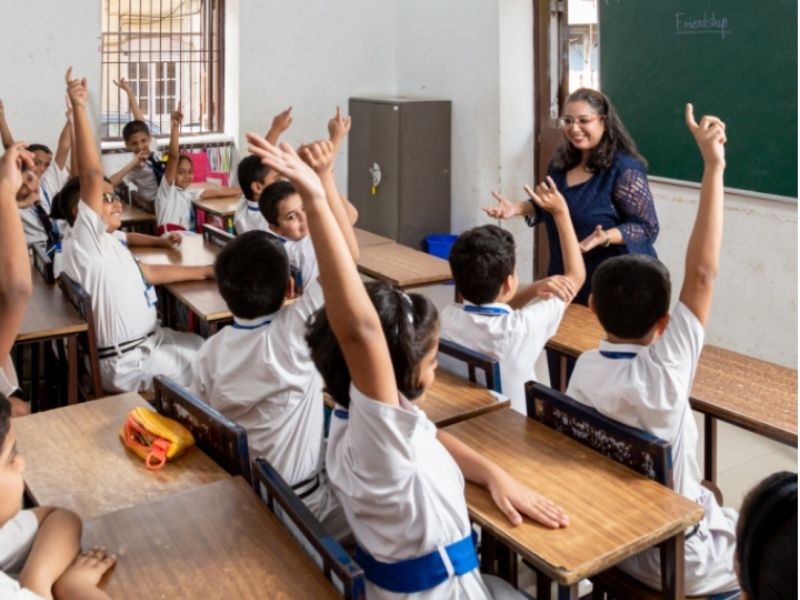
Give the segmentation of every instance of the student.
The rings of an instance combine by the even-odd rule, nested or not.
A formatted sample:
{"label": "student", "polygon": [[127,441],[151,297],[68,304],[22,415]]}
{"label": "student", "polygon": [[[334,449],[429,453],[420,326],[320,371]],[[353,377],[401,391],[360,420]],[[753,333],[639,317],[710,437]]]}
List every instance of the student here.
{"label": "student", "polygon": [[194,230],[195,224],[193,202],[199,198],[216,198],[235,197],[239,195],[238,189],[226,187],[203,189],[189,189],[193,179],[193,164],[190,157],[179,153],[179,136],[183,115],[180,102],[171,117],[171,130],[167,165],[156,194],[155,207],[159,234],[175,231]]}
{"label": "student", "polygon": [[[382,284],[372,284],[368,294],[330,209],[318,177],[287,144],[277,148],[249,133],[250,150],[293,182],[302,196],[320,269],[320,281],[327,305],[312,320],[307,337],[313,359],[336,403],[326,456],[327,470],[359,546],[355,560],[365,569],[368,598],[492,598],[521,597],[504,582],[505,591],[491,594],[478,571],[464,495],[464,477],[488,487],[498,505],[514,524],[522,522],[521,512],[553,528],[567,525],[567,518],[558,507],[511,478],[507,473],[436,427],[409,400],[421,396],[433,381],[437,350],[438,322],[435,307],[423,295],[409,295]],[[441,555],[453,556],[460,551],[463,556],[449,571]]]}
{"label": "student", "polygon": [[[60,231],[57,223],[49,218],[53,198],[70,176],[66,163],[70,153],[71,141],[69,122],[70,115],[68,110],[67,122],[61,132],[55,156],[47,146],[42,144],[31,144],[27,148],[34,156],[34,165],[30,173],[36,176],[37,194],[26,195],[19,199],[19,208],[28,245],[45,242],[50,252],[57,246],[60,240]],[[5,149],[15,143],[6,119],[2,101],[0,101],[0,134]],[[31,180],[28,185],[32,187],[35,183]]]}
{"label": "student", "polygon": [[[234,226],[238,234],[253,230],[267,230],[267,224],[259,210],[258,199],[263,189],[277,179],[278,175],[266,166],[256,157],[250,155],[241,160],[237,169],[237,177],[243,196],[234,216]],[[274,117],[270,128],[265,137],[271,144],[276,144],[281,134],[287,130],[292,123],[291,106]]]}
{"label": "student", "polygon": [[502,392],[510,397],[512,408],[526,415],[525,382],[534,378],[534,365],[547,340],[555,334],[568,304],[585,279],[584,263],[565,200],[549,177],[534,191],[525,186],[535,204],[551,213],[558,229],[565,267],[565,275],[548,277],[520,289],[515,264],[515,244],[512,234],[494,225],[481,226],[463,233],[454,244],[449,259],[456,285],[466,302],[450,304],[442,312],[442,337],[491,356],[500,362]]}
{"label": "student", "polygon": [[798,535],[798,474],[784,471],[769,476],[750,491],[743,502],[737,528],[736,557],[738,576],[742,591],[742,600],[795,600],[798,596],[798,559],[797,555]]}
{"label": "student", "polygon": [[[63,220],[61,244],[52,255],[54,276],[58,277],[63,270],[63,250],[72,242],[72,231],[78,212],[80,197],[80,179],[76,176],[69,180],[58,194],[54,197],[51,218]],[[125,232],[116,228],[116,221],[107,227],[106,231],[127,247],[149,247],[172,248],[180,245],[182,241],[182,235],[177,232],[168,233],[160,237],[134,232]],[[108,178],[104,180],[110,184]]]}
{"label": "student", "polygon": [[128,96],[130,109],[134,119],[125,125],[122,132],[125,148],[133,153],[131,160],[117,172],[110,177],[112,187],[116,187],[124,181],[133,184],[140,195],[148,200],[155,201],[159,185],[164,174],[166,167],[155,152],[150,151],[152,137],[144,115],[127,81],[123,78],[112,82]]}
{"label": "student", "polygon": [[109,183],[104,180],[102,168],[85,107],[87,95],[85,81],[71,79],[71,67],[67,72],[68,93],[73,107],[81,196],[72,232],[72,240],[63,255],[64,272],[83,286],[91,296],[99,348],[101,379],[105,390],[122,392],[151,389],[154,375],[163,374],[184,385],[189,384],[191,358],[202,343],[203,339],[194,334],[178,332],[159,326],[155,309],[156,297],[154,285],[186,280],[213,278],[213,267],[187,267],[137,263],[127,248],[107,232],[119,228],[121,204]]}
{"label": "student", "polygon": [[[723,187],[725,124],[716,117],[704,116],[698,125],[694,119],[692,105],[686,104],[686,122],[703,156],[704,168],[697,215],[686,253],[685,274],[678,304],[669,315],[670,288],[669,271],[656,259],[643,255],[627,255],[608,259],[594,273],[589,303],[607,334],[598,351],[585,352],[578,359],[566,394],[627,425],[647,431],[671,444],[675,491],[704,507],[705,517],[685,538],[685,594],[704,595],[738,589],[733,565],[737,511],[720,507],[711,493],[701,485],[702,477],[696,455],[698,433],[689,403],[689,393],[703,344],[705,327],[710,313],[715,277],[718,269],[723,220]],[[652,588],[659,589],[661,584],[659,551],[653,548],[624,561],[620,567]]]}
{"label": "student", "polygon": [[[322,469],[323,450],[323,406],[322,383],[312,361],[304,338],[307,319],[323,304],[322,290],[316,280],[309,281],[304,294],[291,305],[281,308],[285,298],[292,296],[294,281],[290,276],[288,259],[284,245],[264,231],[249,231],[228,242],[216,259],[215,272],[221,295],[234,316],[234,325],[223,329],[207,340],[192,361],[192,392],[247,430],[251,456],[264,458],[272,464],[332,535],[340,540],[349,533],[346,520]],[[315,168],[322,179],[331,178],[334,156],[330,142],[321,142],[311,147]],[[346,213],[338,197],[329,198],[338,224],[351,242],[349,250],[354,256],[357,252],[355,238]]]}

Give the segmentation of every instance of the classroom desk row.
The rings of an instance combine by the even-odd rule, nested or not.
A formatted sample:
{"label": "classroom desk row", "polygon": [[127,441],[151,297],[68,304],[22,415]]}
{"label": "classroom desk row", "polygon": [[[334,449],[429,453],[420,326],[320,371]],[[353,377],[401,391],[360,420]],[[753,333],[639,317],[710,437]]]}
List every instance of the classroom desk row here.
{"label": "classroom desk row", "polygon": [[[701,354],[690,397],[691,407],[704,415],[705,442],[704,453],[704,478],[714,483],[716,476],[717,444],[717,420],[721,420],[791,446],[797,447],[797,371],[706,344]],[[566,377],[566,357],[576,357],[585,351],[597,348],[605,334],[595,315],[585,306],[572,304],[568,307],[557,333],[549,340],[547,347],[561,354],[561,379],[559,389],[564,390]]]}

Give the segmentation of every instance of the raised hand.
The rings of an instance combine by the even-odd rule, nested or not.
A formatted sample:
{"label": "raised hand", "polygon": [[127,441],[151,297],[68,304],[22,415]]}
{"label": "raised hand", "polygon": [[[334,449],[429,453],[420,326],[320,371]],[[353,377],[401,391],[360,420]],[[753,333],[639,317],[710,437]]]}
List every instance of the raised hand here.
{"label": "raised hand", "polygon": [[330,139],[333,143],[338,145],[344,137],[346,137],[350,130],[352,122],[351,116],[343,116],[339,106],[337,106],[335,116],[328,121],[328,128]]}
{"label": "raised hand", "polygon": [[171,114],[171,123],[172,127],[176,127],[180,128],[184,118],[182,111],[182,101],[179,101],[177,105],[175,110]]}
{"label": "raised hand", "polygon": [[722,120],[714,116],[704,115],[698,124],[695,120],[692,103],[687,103],[685,109],[685,118],[688,129],[692,134],[699,148],[705,164],[725,167],[725,156],[724,145],[727,140],[725,132],[726,126]]}
{"label": "raised hand", "polygon": [[112,80],[116,86],[127,94],[132,94],[132,90],[130,86],[128,81],[123,77],[118,80]]}
{"label": "raised hand", "polygon": [[0,119],[6,118],[5,117],[5,115],[4,104],[1,98],[0,100]]}
{"label": "raised hand", "polygon": [[524,186],[525,191],[537,206],[555,216],[560,213],[568,210],[566,201],[560,193],[551,177],[547,176],[545,180],[537,185],[534,191],[528,184]]}
{"label": "raised hand", "polygon": [[33,173],[34,161],[33,153],[26,150],[27,142],[15,142],[0,158],[0,184],[7,186],[15,195],[23,183],[23,175],[22,171],[23,165],[27,166],[28,172]]}
{"label": "raised hand", "polygon": [[79,80],[72,78],[72,67],[69,67],[66,73],[65,78],[67,86],[67,93],[73,107],[85,107],[88,96],[87,83],[85,78]]}
{"label": "raised hand", "polygon": [[502,219],[508,219],[519,215],[520,213],[517,205],[509,200],[498,192],[492,191],[491,193],[497,202],[496,206],[482,207],[482,210],[488,215],[493,218]]}
{"label": "raised hand", "polygon": [[310,166],[303,161],[289,144],[285,143],[276,146],[253,133],[248,133],[246,137],[249,143],[249,151],[260,158],[264,164],[274,169],[288,179],[294,184],[304,201],[309,197],[325,198],[325,194],[319,177]]}
{"label": "raised hand", "polygon": [[293,120],[291,114],[292,108],[291,106],[286,109],[275,116],[272,121],[271,130],[272,131],[279,135],[288,129],[292,123]]}
{"label": "raised hand", "polygon": [[299,156],[319,175],[331,171],[335,158],[335,150],[333,142],[325,139],[320,141],[302,146],[298,151]]}

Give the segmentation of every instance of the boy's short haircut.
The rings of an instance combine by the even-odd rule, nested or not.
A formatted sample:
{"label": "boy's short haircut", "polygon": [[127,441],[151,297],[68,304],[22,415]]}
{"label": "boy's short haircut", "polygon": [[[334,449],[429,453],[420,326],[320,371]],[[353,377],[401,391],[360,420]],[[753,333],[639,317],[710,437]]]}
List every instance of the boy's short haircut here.
{"label": "boy's short haircut", "polygon": [[606,332],[623,339],[637,339],[647,335],[659,319],[668,314],[671,291],[670,271],[660,261],[650,256],[638,254],[629,254],[608,259],[599,266],[594,273],[591,288],[596,312],[599,320]]}
{"label": "boy's short haircut", "polygon": [[[70,227],[74,226],[75,216],[74,211],[80,200],[81,189],[79,176],[76,176],[69,179],[57,194],[53,197],[52,201],[50,217],[53,219],[66,220]],[[104,181],[110,183],[110,179],[104,175]]]}
{"label": "boy's short haircut", "polygon": [[262,163],[259,157],[253,155],[249,155],[241,160],[237,168],[237,179],[244,195],[249,200],[254,201],[251,185],[254,182],[262,182],[271,169]]}
{"label": "boy's short haircut", "polygon": [[474,304],[484,304],[493,302],[500,293],[502,285],[508,276],[514,273],[515,265],[515,242],[512,234],[494,225],[485,225],[468,230],[461,234],[454,244],[449,257],[449,261],[457,289],[465,299]]}
{"label": "boy's short haircut", "polygon": [[4,394],[0,393],[0,448],[2,448],[10,428],[11,404],[7,397]]}
{"label": "boy's short haircut", "polygon": [[[438,340],[439,326],[437,309],[430,299],[421,294],[408,294],[383,282],[369,282],[364,285],[378,314],[390,354],[398,391],[410,401],[418,397],[424,391],[420,383],[420,367],[422,360]],[[307,328],[306,337],[314,364],[324,380],[326,389],[338,405],[349,407],[351,377],[345,359],[323,307],[310,317]]]}
{"label": "boy's short haircut", "polygon": [[31,144],[25,149],[31,152],[41,151],[51,155],[53,154],[49,147],[43,144]]}
{"label": "boy's short haircut", "polygon": [[274,313],[280,309],[284,301],[290,274],[288,257],[282,243],[265,231],[253,230],[237,236],[226,244],[217,257],[214,266],[215,275],[220,293],[233,315],[240,318],[251,319]]}
{"label": "boy's short haircut", "polygon": [[122,131],[123,139],[127,143],[132,136],[137,133],[144,133],[150,136],[150,131],[148,125],[144,121],[138,120],[132,120],[125,125]]}
{"label": "boy's short haircut", "polygon": [[751,600],[763,600],[777,598],[798,598],[797,582],[798,508],[798,481],[796,473],[784,471],[769,476],[749,492],[743,502],[737,526],[736,558],[741,587]]}
{"label": "boy's short haircut", "polygon": [[279,180],[264,188],[258,200],[260,212],[269,224],[278,226],[278,209],[281,202],[291,195],[297,193],[296,189],[290,181]]}

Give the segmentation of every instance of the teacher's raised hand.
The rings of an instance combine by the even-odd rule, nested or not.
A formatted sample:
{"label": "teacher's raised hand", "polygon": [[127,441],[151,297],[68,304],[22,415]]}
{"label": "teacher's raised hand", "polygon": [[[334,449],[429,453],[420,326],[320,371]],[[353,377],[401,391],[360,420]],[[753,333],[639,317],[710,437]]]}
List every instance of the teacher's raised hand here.
{"label": "teacher's raised hand", "polygon": [[498,192],[492,191],[492,195],[498,203],[494,206],[482,207],[483,211],[492,218],[503,219],[507,219],[519,216],[524,216],[533,212],[529,203],[525,201],[521,202],[512,202]]}

